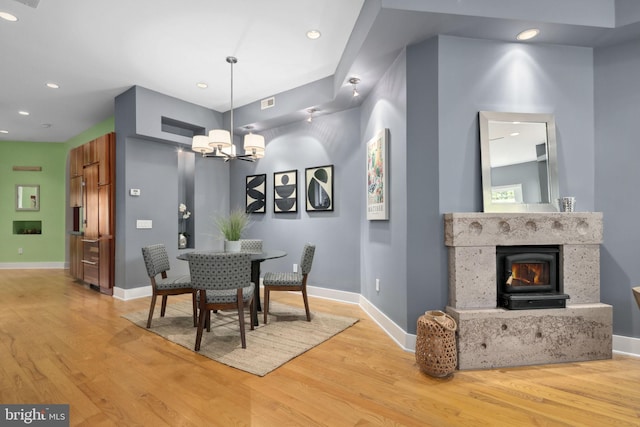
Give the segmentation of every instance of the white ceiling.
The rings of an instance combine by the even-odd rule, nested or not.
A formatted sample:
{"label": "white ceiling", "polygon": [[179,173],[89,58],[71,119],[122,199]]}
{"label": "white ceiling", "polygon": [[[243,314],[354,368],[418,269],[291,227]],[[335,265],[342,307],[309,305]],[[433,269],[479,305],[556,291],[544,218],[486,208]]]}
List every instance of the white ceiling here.
{"label": "white ceiling", "polygon": [[[225,59],[228,55],[237,56],[238,62],[234,67],[234,106],[239,106],[332,75],[341,57],[364,0],[41,0],[36,9],[10,0],[0,0],[0,10],[15,14],[20,19],[13,23],[0,19],[0,128],[10,132],[0,136],[4,140],[35,141],[65,141],[113,115],[113,98],[135,84],[140,86],[220,111],[230,110],[230,66]],[[305,34],[311,29],[321,30],[322,38],[310,41]],[[47,88],[45,84],[51,81],[61,85],[57,90]],[[207,82],[208,89],[196,88],[196,82]],[[31,113],[26,117],[17,114],[20,109]]]}
{"label": "white ceiling", "polygon": [[[231,54],[239,59],[234,69],[234,108],[331,76],[341,92],[336,94],[336,100],[351,88],[345,82],[349,76],[363,77],[359,89],[364,96],[405,46],[439,34],[514,42],[515,34],[525,28],[538,27],[542,32],[532,43],[595,47],[640,39],[640,0],[396,0],[0,0],[0,10],[12,13],[20,19],[16,22],[0,21],[0,131],[0,141],[27,141],[64,142],[113,115],[114,98],[132,86],[137,85],[222,112],[229,111],[230,91],[230,67],[225,58]],[[313,42],[304,35],[308,29],[320,29],[323,37]],[[61,89],[48,89],[44,84],[50,81],[58,83]],[[209,89],[197,89],[196,82],[208,82]],[[30,116],[18,115],[19,110],[29,110]]]}

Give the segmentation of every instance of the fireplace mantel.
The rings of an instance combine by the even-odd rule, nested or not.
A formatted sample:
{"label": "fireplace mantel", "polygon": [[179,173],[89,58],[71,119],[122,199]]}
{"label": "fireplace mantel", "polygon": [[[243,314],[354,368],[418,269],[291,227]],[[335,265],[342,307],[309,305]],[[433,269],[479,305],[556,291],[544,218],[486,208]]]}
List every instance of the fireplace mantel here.
{"label": "fireplace mantel", "polygon": [[[459,369],[471,369],[591,360],[612,358],[612,306],[600,303],[600,245],[603,239],[603,227],[602,212],[538,213],[448,213],[444,215],[445,244],[449,254],[449,295],[447,311],[458,321]],[[570,298],[565,309],[521,310],[514,311],[497,308],[496,246],[558,245],[560,249],[560,270],[564,291]]]}

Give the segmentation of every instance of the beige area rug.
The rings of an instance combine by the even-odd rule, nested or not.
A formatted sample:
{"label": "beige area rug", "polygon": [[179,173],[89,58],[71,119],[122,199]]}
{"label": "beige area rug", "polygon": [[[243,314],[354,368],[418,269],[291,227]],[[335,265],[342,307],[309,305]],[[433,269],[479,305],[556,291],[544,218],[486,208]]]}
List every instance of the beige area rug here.
{"label": "beige area rug", "polygon": [[[356,323],[358,319],[322,313],[311,313],[311,322],[307,322],[304,310],[271,301],[267,326],[262,323],[263,314],[258,312],[260,325],[251,332],[249,313],[246,309],[246,331],[247,349],[242,349],[241,344],[237,311],[225,311],[211,314],[211,332],[204,331],[199,353],[216,361],[259,376],[263,376]],[[191,300],[167,305],[164,319],[156,316],[155,312],[150,331],[193,351],[197,328],[193,327]],[[138,326],[146,329],[148,310],[126,314],[122,316]],[[159,305],[155,311],[159,313]]]}

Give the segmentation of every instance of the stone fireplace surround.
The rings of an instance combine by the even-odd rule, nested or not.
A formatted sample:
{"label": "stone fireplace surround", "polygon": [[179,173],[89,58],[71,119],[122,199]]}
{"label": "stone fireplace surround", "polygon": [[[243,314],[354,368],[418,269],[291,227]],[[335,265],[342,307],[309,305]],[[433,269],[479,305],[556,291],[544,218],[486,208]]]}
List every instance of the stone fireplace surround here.
{"label": "stone fireplace surround", "polygon": [[[444,215],[445,244],[448,248],[449,266],[449,293],[447,311],[458,323],[458,369],[480,369],[607,359],[612,358],[612,306],[600,303],[600,247],[603,237],[602,213],[593,212],[541,213],[448,213]],[[559,275],[563,284],[563,292],[570,296],[566,308],[523,310],[507,310],[497,307],[496,246],[555,245],[560,246]]]}

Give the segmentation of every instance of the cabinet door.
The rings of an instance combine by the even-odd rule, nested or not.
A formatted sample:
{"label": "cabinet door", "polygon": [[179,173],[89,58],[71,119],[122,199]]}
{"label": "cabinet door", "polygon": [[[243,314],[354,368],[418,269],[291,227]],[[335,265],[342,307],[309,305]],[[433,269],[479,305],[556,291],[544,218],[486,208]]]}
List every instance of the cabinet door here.
{"label": "cabinet door", "polygon": [[78,147],[74,148],[70,151],[70,161],[69,168],[70,178],[81,176],[83,171],[83,146]]}
{"label": "cabinet door", "polygon": [[83,151],[83,166],[87,166],[92,164],[97,163],[98,159],[97,140],[93,140],[82,145]]}
{"label": "cabinet door", "polygon": [[113,276],[114,268],[113,264],[114,260],[113,255],[113,249],[112,240],[109,238],[101,238],[99,242],[99,251],[100,255],[99,266],[99,282],[100,292],[105,294],[112,295],[113,291]]}
{"label": "cabinet door", "polygon": [[113,232],[113,219],[111,206],[112,196],[112,185],[103,185],[98,187],[98,233],[100,237],[110,237]]}
{"label": "cabinet door", "polygon": [[75,176],[70,179],[70,190],[69,197],[70,207],[81,207],[83,202],[82,191],[82,184],[83,176]]}
{"label": "cabinet door", "polygon": [[114,155],[113,151],[114,145],[113,136],[115,134],[111,133],[102,136],[97,139],[97,155],[99,166],[99,175],[98,184],[103,185],[112,184],[112,164]]}
{"label": "cabinet door", "polygon": [[84,233],[86,238],[91,239],[97,239],[99,236],[99,205],[98,182],[98,165],[97,163],[84,168],[85,191],[84,192],[85,197],[84,204],[84,216],[85,226]]}
{"label": "cabinet door", "polygon": [[83,266],[82,262],[83,254],[83,247],[82,236],[76,235],[70,235],[69,242],[69,255],[70,275],[75,279],[83,280]]}

